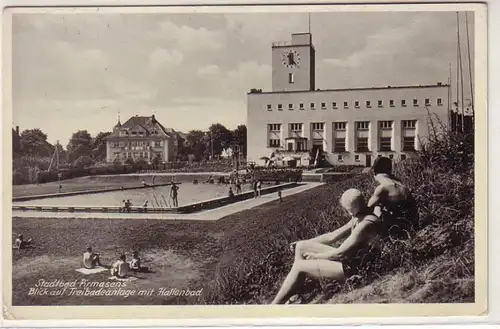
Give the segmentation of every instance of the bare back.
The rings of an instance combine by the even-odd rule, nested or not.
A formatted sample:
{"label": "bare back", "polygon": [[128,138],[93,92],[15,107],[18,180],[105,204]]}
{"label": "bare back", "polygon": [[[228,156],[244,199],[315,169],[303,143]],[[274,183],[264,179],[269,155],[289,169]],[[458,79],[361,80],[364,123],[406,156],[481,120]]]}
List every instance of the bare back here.
{"label": "bare back", "polygon": [[372,207],[378,205],[394,204],[402,202],[407,200],[409,196],[409,192],[407,188],[400,182],[385,175],[377,175],[375,179],[381,184],[376,188],[373,195],[370,199],[368,203],[368,207]]}

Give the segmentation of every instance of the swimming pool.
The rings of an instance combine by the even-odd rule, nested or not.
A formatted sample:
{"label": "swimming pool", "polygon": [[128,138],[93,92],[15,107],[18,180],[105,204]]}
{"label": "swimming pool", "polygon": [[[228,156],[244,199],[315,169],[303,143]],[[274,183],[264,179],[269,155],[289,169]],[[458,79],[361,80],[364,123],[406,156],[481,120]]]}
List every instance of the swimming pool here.
{"label": "swimming pool", "polygon": [[[146,188],[90,194],[59,197],[37,199],[33,200],[13,202],[13,205],[29,205],[60,206],[103,206],[110,207],[123,205],[123,200],[130,200],[133,206],[142,206],[147,200],[149,207],[168,207],[172,206],[172,201],[169,197],[170,193],[170,186],[158,186],[156,187]],[[178,185],[178,202],[179,206],[226,196],[228,196],[229,186],[213,184],[200,184],[184,183]],[[249,184],[242,186],[242,191],[249,191]]]}

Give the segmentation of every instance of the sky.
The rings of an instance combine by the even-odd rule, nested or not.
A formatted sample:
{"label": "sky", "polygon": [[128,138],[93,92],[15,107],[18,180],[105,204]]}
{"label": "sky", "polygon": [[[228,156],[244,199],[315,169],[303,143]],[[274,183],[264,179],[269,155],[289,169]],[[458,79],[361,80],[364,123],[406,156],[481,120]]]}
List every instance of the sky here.
{"label": "sky", "polygon": [[[122,123],[133,115],[148,116],[154,114],[163,125],[184,132],[195,129],[206,129],[213,123],[221,123],[231,129],[246,122],[246,94],[252,87],[271,92],[271,42],[291,39],[291,33],[308,32],[308,13],[173,14],[169,13],[119,14],[115,13],[43,14],[14,14],[12,22],[13,125],[19,125],[21,130],[39,128],[47,134],[50,143],[58,140],[65,146],[74,131],[86,129],[93,136],[102,131],[111,131],[120,116]],[[316,51],[316,89],[447,83],[451,62],[453,83],[456,79],[457,37],[456,12],[313,12],[311,16],[311,31]],[[469,98],[465,14],[461,13],[461,39],[464,70],[465,98]],[[468,13],[470,44],[474,42],[473,14]],[[472,45],[470,61],[474,62],[474,53]]]}

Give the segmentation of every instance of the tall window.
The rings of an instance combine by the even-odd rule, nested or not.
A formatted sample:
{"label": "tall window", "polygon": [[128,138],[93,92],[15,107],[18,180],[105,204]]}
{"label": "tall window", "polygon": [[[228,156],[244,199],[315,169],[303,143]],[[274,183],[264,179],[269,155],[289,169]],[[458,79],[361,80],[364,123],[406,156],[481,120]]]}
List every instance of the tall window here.
{"label": "tall window", "polygon": [[332,107],[333,109],[337,109],[337,102],[332,102]]}
{"label": "tall window", "polygon": [[402,143],[403,143],[402,147],[403,151],[415,151],[416,147],[416,129],[417,121],[415,120],[403,120],[402,123]]}
{"label": "tall window", "polygon": [[404,100],[401,100],[401,105],[402,107],[406,107],[406,100],[402,99]]}
{"label": "tall window", "polygon": [[299,104],[299,109],[302,110],[304,110],[304,104],[302,103]]}
{"label": "tall window", "polygon": [[394,107],[395,106],[394,101],[395,100],[390,100],[390,107]]}
{"label": "tall window", "polygon": [[294,83],[294,74],[293,73],[289,73],[289,83]]}
{"label": "tall window", "polygon": [[369,137],[369,126],[370,122],[368,121],[360,121],[355,123],[355,127],[356,129],[355,134],[356,140],[355,138],[356,150],[358,152],[365,152],[369,151],[368,143]]}
{"label": "tall window", "polygon": [[272,105],[271,104],[267,104],[267,110],[270,111],[272,110]]}
{"label": "tall window", "polygon": [[290,126],[290,131],[295,132],[302,132],[302,123],[291,123]]}
{"label": "tall window", "polygon": [[382,100],[378,100],[378,107],[383,107],[383,101]]}
{"label": "tall window", "polygon": [[315,108],[315,103],[310,103],[310,108],[313,109]]}
{"label": "tall window", "polygon": [[413,99],[413,106],[418,106],[418,99]]}
{"label": "tall window", "polygon": [[343,107],[346,108],[348,108],[348,102],[346,101],[344,101]]}
{"label": "tall window", "polygon": [[379,121],[379,151],[391,151],[392,149],[392,135],[393,121]]}
{"label": "tall window", "polygon": [[288,106],[289,110],[293,110],[293,104],[288,104]]}
{"label": "tall window", "polygon": [[324,123],[322,122],[314,122],[316,123],[311,123],[311,139],[313,143],[313,146],[323,146],[324,136]]}
{"label": "tall window", "polygon": [[324,123],[312,123],[311,126],[312,130],[315,131],[321,130],[322,132],[324,129]]}
{"label": "tall window", "polygon": [[369,130],[369,123],[371,122],[367,121],[359,121],[361,122],[356,122],[356,129],[359,130]]}
{"label": "tall window", "polygon": [[442,100],[441,98],[437,98],[437,104],[438,106],[442,106],[443,105]]}
{"label": "tall window", "polygon": [[282,104],[278,104],[278,110],[282,110]]}
{"label": "tall window", "polygon": [[425,100],[425,104],[426,106],[430,106],[431,105],[430,100],[431,99],[427,98]]}
{"label": "tall window", "polygon": [[333,139],[334,143],[333,148],[333,152],[338,153],[346,152],[346,132],[347,122],[334,122],[333,125]]}
{"label": "tall window", "polygon": [[371,108],[371,101],[366,101],[366,106],[367,108]]}
{"label": "tall window", "polygon": [[321,104],[321,108],[324,109],[326,109],[326,103],[322,102]]}
{"label": "tall window", "polygon": [[359,108],[359,101],[355,101],[355,107],[358,108]]}
{"label": "tall window", "polygon": [[281,137],[281,124],[268,124],[268,147],[280,147],[281,145],[281,141],[280,143]]}

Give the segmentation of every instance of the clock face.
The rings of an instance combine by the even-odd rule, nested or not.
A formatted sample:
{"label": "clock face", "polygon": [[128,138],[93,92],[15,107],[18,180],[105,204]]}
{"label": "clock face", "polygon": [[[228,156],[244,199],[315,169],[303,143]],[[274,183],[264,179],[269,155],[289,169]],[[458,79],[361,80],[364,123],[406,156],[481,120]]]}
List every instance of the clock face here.
{"label": "clock face", "polygon": [[300,61],[300,57],[297,51],[293,50],[291,50],[285,52],[282,57],[282,64],[289,68],[296,67],[298,66]]}

